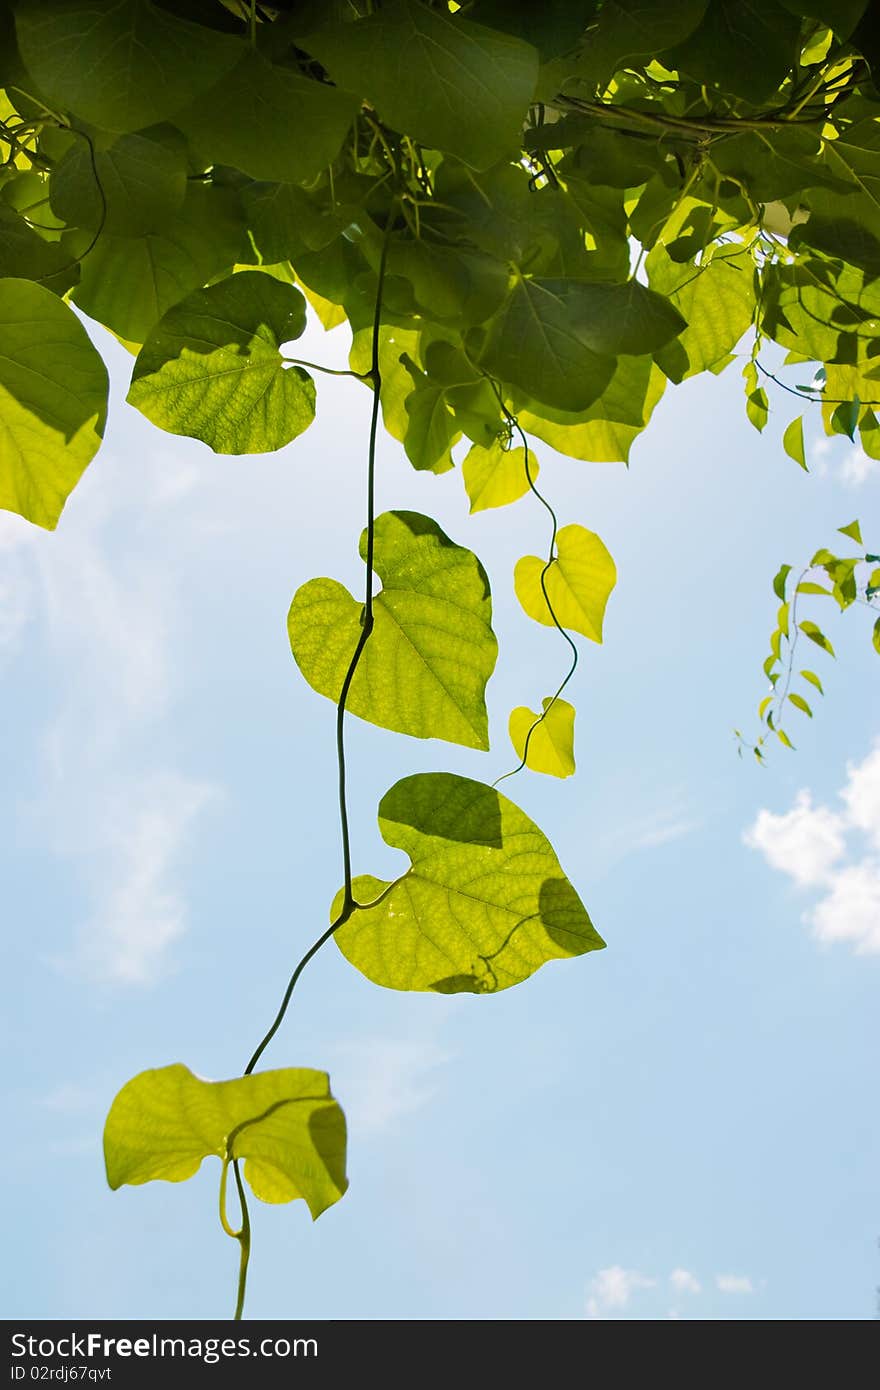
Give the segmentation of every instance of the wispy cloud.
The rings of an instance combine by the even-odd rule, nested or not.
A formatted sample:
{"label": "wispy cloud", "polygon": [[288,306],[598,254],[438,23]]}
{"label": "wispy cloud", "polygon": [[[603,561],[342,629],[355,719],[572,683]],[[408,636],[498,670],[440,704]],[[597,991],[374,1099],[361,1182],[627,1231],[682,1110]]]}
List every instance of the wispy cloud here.
{"label": "wispy cloud", "polygon": [[838,460],[832,462],[830,457],[835,449],[835,443],[840,442],[842,437],[835,440],[829,437],[819,437],[811,447],[811,454],[818,462],[817,471],[823,475],[833,475],[849,487],[858,488],[870,481],[880,481],[880,461],[869,456],[859,444],[851,444]]}
{"label": "wispy cloud", "polygon": [[715,1279],[716,1286],[722,1294],[747,1295],[754,1293],[754,1288],[751,1278],[745,1275],[723,1274],[716,1274]]}
{"label": "wispy cloud", "polygon": [[858,954],[880,954],[880,743],[858,765],[849,765],[847,780],[840,793],[842,810],[814,804],[808,791],[799,791],[792,809],[779,815],[763,808],[743,836],[746,844],[762,853],[770,865],[791,877],[797,886],[821,890],[819,899],[803,915],[815,938],[824,943],[848,942]]}
{"label": "wispy cloud", "polygon": [[451,1055],[431,1040],[384,1038],[373,1037],[340,1044],[334,1071],[334,1092],[344,1099],[346,1112],[354,1130],[365,1136],[378,1134],[392,1127],[400,1118],[417,1110],[430,1101],[439,1085],[439,1069],[451,1059]]}
{"label": "wispy cloud", "polygon": [[52,957],[55,964],[94,979],[130,985],[152,982],[166,969],[169,949],[185,930],[187,914],[183,867],[187,847],[203,810],[217,799],[218,788],[156,758],[153,746],[174,696],[174,628],[178,602],[176,564],[132,531],[125,549],[114,543],[114,531],[123,516],[127,526],[133,503],[140,515],[155,504],[146,470],[108,478],[101,497],[90,506],[70,509],[56,533],[17,546],[32,593],[35,616],[44,628],[51,689],[58,692],[42,741],[44,755],[42,785],[26,817],[34,833],[74,864],[85,891],[86,907]]}

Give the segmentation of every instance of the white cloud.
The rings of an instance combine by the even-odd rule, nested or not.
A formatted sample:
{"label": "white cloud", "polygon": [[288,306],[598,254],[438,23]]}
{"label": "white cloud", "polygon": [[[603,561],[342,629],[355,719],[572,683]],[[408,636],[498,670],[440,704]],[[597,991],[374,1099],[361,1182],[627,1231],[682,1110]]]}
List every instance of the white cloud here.
{"label": "white cloud", "polygon": [[590,1282],[586,1306],[586,1316],[591,1319],[602,1319],[610,1311],[621,1310],[628,1305],[634,1292],[655,1287],[657,1281],[635,1270],[629,1270],[617,1265],[600,1270]]}
{"label": "white cloud", "polygon": [[701,1286],[698,1280],[690,1271],[678,1267],[670,1274],[670,1283],[677,1292],[695,1294],[700,1294]]}
{"label": "white cloud", "polygon": [[859,863],[845,867],[833,876],[828,893],[807,916],[817,939],[827,943],[847,942],[852,944],[857,954],[880,954],[880,860],[867,859]]}
{"label": "white cloud", "polygon": [[840,470],[840,477],[843,482],[853,487],[860,486],[870,479],[880,478],[880,461],[874,459],[867,455],[861,447],[855,446],[844,456]]}
{"label": "white cloud", "polygon": [[850,824],[862,830],[872,838],[875,845],[880,849],[880,743],[859,766],[848,765],[848,780],[840,795],[847,806],[847,817]]}
{"label": "white cloud", "polygon": [[804,790],[797,793],[794,807],[787,813],[778,816],[765,809],[760,810],[754,823],[745,833],[745,843],[750,847],[761,851],[771,866],[788,874],[802,887],[826,883],[833,864],[845,853],[844,818],[823,807],[813,808],[810,793]]}
{"label": "white cloud", "polygon": [[389,1128],[402,1116],[413,1112],[429,1102],[437,1089],[437,1070],[450,1060],[450,1055],[430,1040],[374,1038],[361,1039],[340,1045],[338,1052],[339,1060],[334,1067],[334,1091],[345,1099],[346,1113],[353,1128],[363,1135],[375,1135]]}
{"label": "white cloud", "polygon": [[93,843],[91,854],[93,913],[80,933],[76,963],[93,977],[119,983],[134,984],[152,983],[162,972],[168,947],[185,931],[186,900],[175,875],[194,821],[206,805],[216,797],[216,789],[170,772],[151,775],[126,786],[124,799],[118,786],[99,809],[91,828]]}
{"label": "white cloud", "polygon": [[826,806],[813,806],[809,791],[800,791],[790,812],[779,815],[763,808],[743,836],[746,844],[762,853],[771,866],[789,875],[799,887],[823,890],[817,902],[803,914],[816,940],[828,944],[846,942],[859,954],[880,954],[880,859],[875,851],[880,850],[880,743],[858,765],[848,765],[848,779],[840,793],[843,809],[837,812]]}
{"label": "white cloud", "polygon": [[726,1274],[718,1274],[715,1278],[716,1285],[721,1294],[746,1295],[754,1293],[754,1287],[749,1276]]}

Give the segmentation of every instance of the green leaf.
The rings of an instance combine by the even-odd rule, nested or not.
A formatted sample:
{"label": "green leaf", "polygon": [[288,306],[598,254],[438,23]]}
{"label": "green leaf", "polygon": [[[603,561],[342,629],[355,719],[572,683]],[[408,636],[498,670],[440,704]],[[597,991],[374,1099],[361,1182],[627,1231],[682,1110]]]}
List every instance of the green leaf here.
{"label": "green leaf", "polygon": [[575,773],[574,744],[575,709],[571,704],[560,698],[545,697],[542,702],[543,716],[538,715],[527,707],[518,707],[512,711],[509,721],[509,734],[517,755],[531,770],[561,778],[567,777]]}
{"label": "green leaf", "polygon": [[860,526],[859,520],[855,520],[844,527],[837,528],[840,533],[855,541],[860,546],[864,546]]}
{"label": "green leaf", "polygon": [[0,505],[49,530],[55,528],[66,500],[101,443],[106,419],[109,380],[103,362],[74,312],[48,289],[25,280],[2,279],[0,285]]}
{"label": "green leaf", "polygon": [[244,50],[244,55],[233,71],[225,74],[218,83],[177,114],[174,122],[189,136],[192,143],[209,162],[230,165],[258,180],[303,183],[314,178],[335,159],[361,104],[356,96],[302,75],[290,68],[272,65],[254,50]]}
{"label": "green leaf", "polygon": [[536,400],[561,410],[582,411],[589,407],[608,386],[615,368],[614,356],[597,354],[585,342],[570,303],[557,281],[527,280],[519,277],[505,305],[488,326],[488,335],[478,355],[482,365],[490,374],[521,388]]}
{"label": "green leaf", "polygon": [[804,620],[799,625],[800,630],[812,641],[832,656],[836,655],[831,644],[816,624],[809,620]]}
{"label": "green leaf", "polygon": [[173,115],[200,91],[213,86],[240,58],[244,44],[230,35],[179,18],[148,0],[118,0],[97,6],[92,0],[19,0],[15,7],[18,43],[25,65],[45,99],[106,130],[117,132],[140,130]]}
{"label": "green leaf", "polygon": [[118,1092],[108,1113],[103,1137],[107,1180],[112,1189],[159,1179],[174,1182],[185,1181],[197,1172],[206,1156],[245,1160],[244,1175],[258,1199],[275,1204],[304,1198],[314,1220],[345,1193],[348,1183],[345,1175],[346,1129],[344,1115],[331,1094],[327,1074],[309,1069],[284,1069],[257,1073],[219,1082],[202,1081],[181,1063],[139,1073]]}
{"label": "green leaf", "polygon": [[300,291],[258,271],[244,271],[194,293],[166,313],[148,337],[136,361],[127,400],[163,430],[201,440],[219,454],[255,454],[281,449],[310,425],[315,414],[315,388],[311,377],[300,366],[285,367],[280,345],[301,336],[306,324],[306,303]]}
{"label": "green leaf", "polygon": [[805,454],[802,417],[797,417],[789,423],[783,435],[783,446],[785,453],[802,467],[804,471],[808,471],[805,459]]}
{"label": "green leaf", "polygon": [[660,349],[687,328],[687,321],[668,298],[632,279],[622,284],[606,284],[559,279],[542,281],[544,289],[559,296],[566,305],[580,339],[596,353],[613,356],[652,353]]}
{"label": "green leaf", "polygon": [[824,690],[819,677],[813,671],[806,669],[802,669],[799,674],[818,690],[820,694],[824,695]]}
{"label": "green leaf", "polygon": [[538,75],[538,54],[530,44],[459,17],[450,17],[413,0],[392,0],[370,17],[355,23],[343,23],[306,35],[302,44],[326,66],[337,85],[370,100],[385,123],[425,145],[453,153],[473,168],[484,170],[520,147],[521,133]]}
{"label": "green leaf", "polygon": [[[525,465],[525,450],[521,447],[505,449],[497,439],[487,448],[475,444],[464,459],[462,466],[462,476],[469,500],[471,513],[507,505],[519,499],[530,490]],[[539,462],[529,450],[529,470],[533,481],[538,477]]]}
{"label": "green leaf", "polygon": [[658,352],[656,360],[672,381],[677,382],[711,368],[722,361],[738,343],[751,324],[755,301],[751,263],[740,247],[720,247],[698,267],[676,264],[659,243],[648,255],[646,264],[652,287],[666,295],[687,321],[687,326],[675,341]]}
{"label": "green leaf", "polygon": [[78,278],[79,268],[71,251],[66,244],[47,241],[32,228],[26,219],[0,200],[0,278],[36,280],[55,293],[64,294]]}
{"label": "green leaf", "polygon": [[151,231],[161,231],[164,224],[176,215],[183,203],[187,185],[185,151],[182,143],[163,142],[140,134],[121,135],[107,149],[94,149],[94,156],[84,140],[77,141],[51,172],[49,194],[52,211],[68,225],[95,230],[100,226],[103,234],[136,235]]}
{"label": "green leaf", "polygon": [[811,581],[802,581],[797,587],[796,593],[801,594],[805,594],[831,596],[832,591],[822,586]]}
{"label": "green leaf", "polygon": [[778,610],[777,623],[779,630],[785,638],[789,638],[789,604],[784,602]]}
{"label": "green leaf", "polygon": [[788,696],[789,701],[797,708],[808,715],[811,719],[813,716],[812,711],[806,700],[799,693],[790,693]]}
{"label": "green leaf", "polygon": [[[368,876],[354,879],[355,901],[371,905],[357,909],[335,934],[336,943],[349,961],[375,983],[400,990],[430,990],[442,993],[491,993],[523,981],[548,960],[569,958],[604,946],[547,839],[524,812],[494,789],[456,774],[438,773],[406,777],[385,794],[379,809],[379,827],[386,843],[409,854],[412,867],[390,884]],[[341,908],[341,893],[333,905],[334,917]]]}
{"label": "green leaf", "polygon": [[840,403],[831,415],[831,433],[843,434],[854,442],[861,407],[859,400]]}
{"label": "green leaf", "polygon": [[874,625],[872,639],[873,645],[876,651],[880,654],[880,618],[878,618]]}
{"label": "green leaf", "polygon": [[[488,578],[474,553],[453,543],[433,520],[413,512],[387,512],[376,519],[374,568],[384,585],[373,601],[374,629],[366,644],[348,695],[347,710],[381,727],[423,738],[436,738],[486,750],[489,745],[484,689],[496,663],[497,645],[491,626],[491,602]],[[332,579],[314,579],[302,586],[293,599],[287,621],[292,651],[304,677],[315,691],[337,702],[361,629],[363,605]],[[366,558],[366,531],[360,545],[361,558]]]}
{"label": "green leaf", "polygon": [[667,61],[674,68],[703,83],[757,104],[767,101],[797,61],[800,29],[799,21],[775,0],[713,0],[707,6],[701,23],[682,44],[672,50]]}
{"label": "green leaf", "polygon": [[777,736],[784,746],[795,752],[795,747],[783,729],[777,729],[776,732]]}
{"label": "green leaf", "polygon": [[447,472],[453,465],[450,450],[461,434],[447,401],[447,388],[432,381],[406,354],[402,354],[401,361],[411,378],[414,388],[406,396],[404,403],[407,421],[403,439],[406,454],[415,469],[420,471]]}
{"label": "green leaf", "polygon": [[596,24],[590,28],[576,68],[577,74],[591,81],[606,79],[619,69],[638,59],[648,59],[685,40],[699,24],[706,7],[706,0],[678,0],[675,4],[647,3],[643,0],[609,0],[602,7]]}
{"label": "green leaf", "polygon": [[773,592],[779,599],[784,601],[785,597],[785,588],[787,577],[793,567],[784,563],[780,568],[773,580]]}
{"label": "green leaf", "polygon": [[537,622],[550,626],[555,625],[544,592],[544,587],[560,626],[580,632],[591,640],[601,643],[604,614],[610,594],[616,582],[616,567],[609,552],[599,537],[582,526],[574,524],[562,528],[557,535],[557,557],[549,567],[538,556],[526,556],[516,563],[514,579],[516,594],[525,612]]}
{"label": "green leaf", "polygon": [[762,721],[768,708],[772,703],[774,696],[771,694],[764,697],[759,704],[758,709],[758,716]]}
{"label": "green leaf", "polygon": [[559,452],[571,457],[599,462],[627,461],[634,441],[645,427],[665,388],[665,378],[661,370],[646,356],[618,358],[612,379],[591,407],[579,413],[567,413],[533,402],[526,406],[517,405],[517,413],[523,429],[548,443]]}
{"label": "green leaf", "polygon": [[72,296],[77,305],[130,344],[141,344],[164,313],[196,288],[240,262],[244,255],[244,226],[237,213],[236,200],[225,190],[191,184],[179,216],[162,225],[162,229],[137,238],[104,234],[82,262],[82,277]]}

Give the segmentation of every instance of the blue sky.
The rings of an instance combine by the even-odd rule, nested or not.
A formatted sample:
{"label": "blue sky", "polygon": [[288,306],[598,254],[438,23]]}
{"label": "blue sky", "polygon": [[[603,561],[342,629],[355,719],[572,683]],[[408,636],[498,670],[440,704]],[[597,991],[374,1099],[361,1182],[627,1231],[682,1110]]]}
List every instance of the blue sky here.
{"label": "blue sky", "polygon": [[[816,655],[828,696],[812,723],[795,714],[797,754],[774,750],[765,771],[735,757],[732,726],[753,728],[779,562],[798,563],[859,515],[867,544],[880,550],[880,469],[841,438],[826,446],[808,421],[809,477],[782,454],[779,439],[796,403],[778,397],[764,437],[745,422],[737,368],[669,392],[627,468],[563,460],[538,444],[542,485],[561,518],[599,531],[619,565],[602,648],[585,642],[575,684],[577,776],[563,783],[525,772],[502,788],[547,832],[609,949],[556,965],[497,997],[408,996],[373,987],[329,945],[310,967],[264,1065],[325,1067],[349,1118],[349,1194],[312,1226],[304,1206],[257,1207],[248,1311],[253,1317],[871,1319],[880,1277],[876,1082],[880,896],[878,667],[864,613],[825,614],[838,662]],[[290,968],[321,930],[340,879],[332,707],[304,685],[288,651],[284,618],[294,590],[323,573],[358,587],[368,393],[353,382],[321,377],[317,424],[280,455],[235,459],[157,432],[123,402],[128,358],[101,333],[117,394],[106,441],[52,536],[0,515],[0,663],[4,716],[0,741],[0,863],[6,931],[6,1225],[16,1253],[6,1317],[226,1317],[233,1307],[237,1252],[216,1223],[216,1161],[189,1183],[108,1191],[99,1150],[103,1116],[118,1087],[140,1070],[181,1060],[207,1078],[235,1076],[273,1015]],[[418,476],[388,438],[380,451],[379,506],[425,510],[488,566],[502,656],[489,688],[494,748],[486,755],[349,722],[354,870],[392,876],[401,859],[380,840],[374,814],[382,793],[407,772],[447,769],[490,781],[513,763],[506,733],[508,710],[551,693],[567,663],[561,638],[524,617],[513,598],[514,561],[547,548],[546,516],[533,498],[469,519],[460,475]],[[331,364],[344,356],[343,334],[314,331],[303,354]]]}

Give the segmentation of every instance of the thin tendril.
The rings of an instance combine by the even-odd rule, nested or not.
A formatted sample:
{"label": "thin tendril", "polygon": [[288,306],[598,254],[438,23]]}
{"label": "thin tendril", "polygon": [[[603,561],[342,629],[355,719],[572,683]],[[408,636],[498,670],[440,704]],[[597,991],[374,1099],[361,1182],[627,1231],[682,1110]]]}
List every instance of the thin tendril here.
{"label": "thin tendril", "polygon": [[367,490],[367,533],[365,595],[361,632],[344,680],[337,705],[336,731],[339,810],[342,844],[344,882],[342,907],[337,917],[305,953],[292,973],[273,1023],[255,1050],[244,1071],[244,1075],[251,1074],[264,1051],[278,1030],[286,1014],[295,987],[303,971],[313,957],[351,915],[357,906],[352,891],[351,852],[346,790],[346,767],[344,737],[344,719],[346,702],[356,670],[373,627],[373,598],[372,594],[375,521],[375,459],[380,405],[381,375],[379,356],[379,336],[381,321],[382,301],[390,227],[390,221],[385,232],[379,266],[373,325],[371,367],[364,377],[372,382],[374,392],[369,436]]}
{"label": "thin tendril", "polygon": [[558,520],[553,508],[537,487],[531,472],[528,440],[516,416],[508,409],[497,383],[491,378],[487,377],[510,429],[516,432],[523,448],[525,473],[529,489],[550,515],[552,528],[547,560],[540,575],[540,585],[547,609],[553,623],[570,648],[572,655],[571,663],[563,680],[546,706],[527,731],[522,758],[518,766],[498,777],[493,783],[493,788],[504,780],[517,774],[526,767],[530,743],[535,730],[545,721],[553,707],[572,678],[578,665],[579,654],[575,643],[559,621],[549,596],[546,585],[546,575],[557,561],[556,542],[558,531]]}

